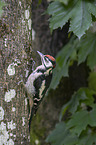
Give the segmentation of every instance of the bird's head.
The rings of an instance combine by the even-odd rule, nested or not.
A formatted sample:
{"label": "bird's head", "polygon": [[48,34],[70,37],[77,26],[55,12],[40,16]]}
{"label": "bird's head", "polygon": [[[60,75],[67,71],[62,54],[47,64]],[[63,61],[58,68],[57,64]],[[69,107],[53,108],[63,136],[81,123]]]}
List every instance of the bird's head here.
{"label": "bird's head", "polygon": [[41,58],[42,64],[43,66],[44,64],[45,68],[48,68],[46,69],[51,68],[53,68],[51,69],[55,68],[56,64],[56,62],[55,58],[49,55],[43,55],[41,52],[37,51]]}

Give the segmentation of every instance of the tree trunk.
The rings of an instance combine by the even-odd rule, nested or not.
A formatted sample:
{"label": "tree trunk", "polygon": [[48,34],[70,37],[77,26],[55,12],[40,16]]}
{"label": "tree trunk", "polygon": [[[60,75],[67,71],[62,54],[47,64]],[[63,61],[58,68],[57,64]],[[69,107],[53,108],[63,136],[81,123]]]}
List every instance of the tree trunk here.
{"label": "tree trunk", "polygon": [[22,144],[24,145],[29,144],[29,141],[28,120],[27,99],[25,95],[24,88],[23,90],[22,86],[18,85],[18,82],[22,79],[25,81],[28,75],[28,71],[30,67],[29,63],[33,61],[33,59],[28,60],[30,59],[28,58],[32,58],[32,35],[31,14],[31,0],[3,0],[7,5],[3,8],[4,12],[2,17],[0,21],[0,77],[0,128],[0,145],[6,144],[7,143],[11,145],[18,145]]}

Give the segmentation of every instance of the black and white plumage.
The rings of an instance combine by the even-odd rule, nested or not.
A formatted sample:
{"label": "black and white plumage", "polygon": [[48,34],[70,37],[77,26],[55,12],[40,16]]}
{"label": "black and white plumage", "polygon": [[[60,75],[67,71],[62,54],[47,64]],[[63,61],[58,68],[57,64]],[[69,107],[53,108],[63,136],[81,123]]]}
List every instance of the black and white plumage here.
{"label": "black and white plumage", "polygon": [[29,131],[30,129],[31,121],[34,114],[36,114],[38,107],[40,104],[46,93],[46,92],[48,89],[51,82],[52,76],[52,70],[56,65],[56,63],[55,58],[49,55],[43,55],[41,52],[37,51],[41,58],[42,63],[43,64],[39,66],[36,68],[37,69],[33,71],[28,78],[27,82],[26,82],[25,86],[27,93],[27,94],[29,97],[30,112],[29,125]]}

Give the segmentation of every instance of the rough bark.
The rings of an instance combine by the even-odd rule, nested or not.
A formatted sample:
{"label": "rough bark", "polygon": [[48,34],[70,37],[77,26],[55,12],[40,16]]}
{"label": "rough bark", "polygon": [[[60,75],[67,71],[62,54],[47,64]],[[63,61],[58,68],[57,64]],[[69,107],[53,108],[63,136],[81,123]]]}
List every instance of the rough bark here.
{"label": "rough bark", "polygon": [[31,1],[23,0],[3,0],[8,4],[3,8],[4,12],[2,17],[0,21],[0,77],[0,128],[0,145],[3,144],[1,145],[8,143],[12,145],[29,144],[28,120],[27,99],[25,95],[23,88],[17,83],[22,79],[26,80],[28,71],[28,67],[30,67],[29,63],[29,57],[32,62],[32,37],[31,16]]}

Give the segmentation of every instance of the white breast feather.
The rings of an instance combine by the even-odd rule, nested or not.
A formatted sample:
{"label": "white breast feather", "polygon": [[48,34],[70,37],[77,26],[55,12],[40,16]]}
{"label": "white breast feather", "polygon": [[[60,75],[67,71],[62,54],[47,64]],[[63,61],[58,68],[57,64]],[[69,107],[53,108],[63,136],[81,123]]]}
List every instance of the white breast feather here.
{"label": "white breast feather", "polygon": [[34,72],[36,73],[33,72],[29,77],[25,85],[26,88],[28,93],[31,97],[34,96],[35,92],[35,88],[33,84],[34,80],[41,75],[43,74],[41,73]]}

